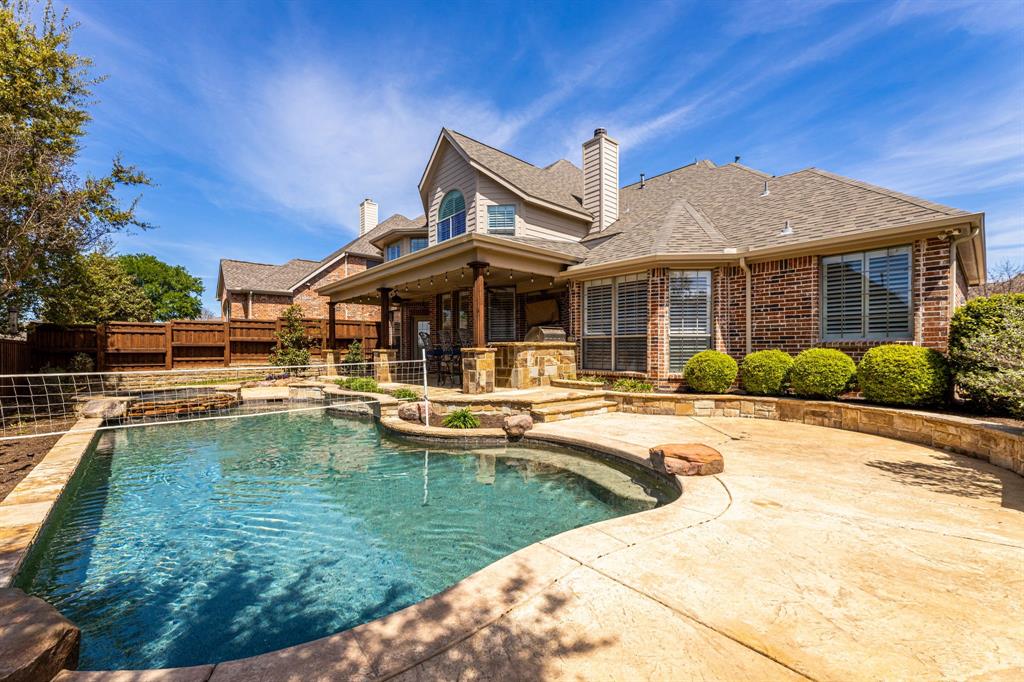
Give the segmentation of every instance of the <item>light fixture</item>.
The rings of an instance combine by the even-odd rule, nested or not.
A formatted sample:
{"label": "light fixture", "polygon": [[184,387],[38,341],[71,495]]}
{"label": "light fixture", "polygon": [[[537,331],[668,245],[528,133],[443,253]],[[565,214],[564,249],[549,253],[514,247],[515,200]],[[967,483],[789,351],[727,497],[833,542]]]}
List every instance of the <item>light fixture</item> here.
{"label": "light fixture", "polygon": [[512,280],[513,278],[513,272],[511,268],[509,271],[509,280]]}

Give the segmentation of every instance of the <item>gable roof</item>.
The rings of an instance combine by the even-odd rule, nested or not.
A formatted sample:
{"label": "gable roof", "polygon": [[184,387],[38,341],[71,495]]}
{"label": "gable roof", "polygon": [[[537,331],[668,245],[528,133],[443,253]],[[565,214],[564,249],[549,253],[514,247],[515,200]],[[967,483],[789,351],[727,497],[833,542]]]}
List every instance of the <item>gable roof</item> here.
{"label": "gable roof", "polygon": [[[523,160],[457,132],[443,128],[438,143],[446,139],[472,163],[507,186],[528,198],[560,208],[578,215],[581,219],[590,220],[590,214],[582,208],[583,171],[567,160],[560,160],[543,168],[538,167]],[[424,181],[430,166],[428,162],[428,170],[424,172]]]}
{"label": "gable roof", "polygon": [[293,259],[281,265],[249,262],[223,258],[220,262],[220,286],[230,291],[255,291],[270,293],[290,294],[292,284],[315,270],[320,265],[320,261],[301,259]]}
{"label": "gable roof", "polygon": [[[725,249],[741,250],[793,245],[833,237],[864,234],[879,229],[913,225],[956,216],[969,216],[967,212],[812,168],[777,177],[736,164],[718,166],[706,159],[646,180],[642,190],[638,182],[620,189],[620,218],[602,232],[588,236],[583,242],[593,246],[582,267],[655,254],[722,254]],[[780,235],[788,220],[793,234]],[[768,195],[762,195],[767,181]]]}
{"label": "gable roof", "polygon": [[394,214],[381,223],[367,235],[367,241],[375,248],[380,249],[380,245],[386,238],[410,234],[425,233],[428,229],[425,215],[410,219],[400,214]]}

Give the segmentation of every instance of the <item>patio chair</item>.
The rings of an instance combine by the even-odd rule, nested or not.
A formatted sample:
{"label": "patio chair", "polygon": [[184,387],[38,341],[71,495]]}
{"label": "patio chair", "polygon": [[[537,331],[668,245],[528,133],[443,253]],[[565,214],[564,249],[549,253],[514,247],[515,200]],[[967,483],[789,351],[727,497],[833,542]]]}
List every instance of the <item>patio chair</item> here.
{"label": "patio chair", "polygon": [[426,356],[426,368],[427,374],[435,373],[437,376],[437,380],[440,384],[441,373],[442,351],[434,344],[429,332],[419,332],[419,337]]}

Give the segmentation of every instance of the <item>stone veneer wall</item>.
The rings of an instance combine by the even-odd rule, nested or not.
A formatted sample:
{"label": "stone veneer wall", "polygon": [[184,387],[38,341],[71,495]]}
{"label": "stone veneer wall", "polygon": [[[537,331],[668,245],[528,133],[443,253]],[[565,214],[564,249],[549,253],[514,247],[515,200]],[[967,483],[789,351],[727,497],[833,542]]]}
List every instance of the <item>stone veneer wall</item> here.
{"label": "stone veneer wall", "polygon": [[1024,476],[1024,433],[1012,428],[963,417],[850,403],[735,395],[707,396],[702,395],[638,394],[606,392],[606,397],[619,403],[619,411],[627,413],[716,417],[746,417],[789,421],[872,434],[951,451],[984,460]]}
{"label": "stone veneer wall", "polygon": [[492,393],[495,385],[495,348],[462,348],[462,364],[463,368],[462,383],[463,392],[469,394]]}
{"label": "stone veneer wall", "polygon": [[524,388],[550,385],[552,379],[576,379],[576,344],[567,342],[501,342],[491,344],[495,349],[495,385],[501,387]]}

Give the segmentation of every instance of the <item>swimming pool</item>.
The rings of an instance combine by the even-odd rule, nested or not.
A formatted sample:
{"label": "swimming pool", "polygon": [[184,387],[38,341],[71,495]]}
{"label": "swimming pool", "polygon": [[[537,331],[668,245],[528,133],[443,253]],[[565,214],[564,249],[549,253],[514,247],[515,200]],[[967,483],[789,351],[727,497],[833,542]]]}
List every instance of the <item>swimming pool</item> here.
{"label": "swimming pool", "polygon": [[677,495],[665,481],[641,469],[552,448],[443,445],[433,449],[384,436],[374,422],[318,411],[134,428],[107,432],[99,438],[17,581],[21,588],[50,602],[82,629],[81,669],[152,668],[215,662],[258,654],[318,638],[378,618],[437,593],[510,552],[568,529],[657,506]]}

